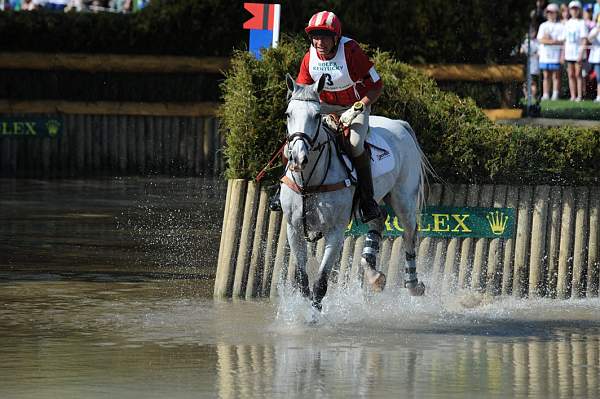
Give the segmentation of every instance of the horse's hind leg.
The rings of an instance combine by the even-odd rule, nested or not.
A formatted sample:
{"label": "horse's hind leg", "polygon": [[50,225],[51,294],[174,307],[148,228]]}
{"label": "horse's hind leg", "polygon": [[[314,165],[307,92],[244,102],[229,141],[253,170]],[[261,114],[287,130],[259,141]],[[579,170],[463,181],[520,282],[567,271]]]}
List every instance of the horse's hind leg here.
{"label": "horse's hind leg", "polygon": [[415,195],[405,195],[402,193],[391,193],[389,200],[390,204],[394,210],[404,229],[403,237],[405,250],[405,262],[404,285],[409,291],[412,296],[420,296],[424,294],[425,288],[424,284],[418,280],[416,268],[416,236],[417,232]]}
{"label": "horse's hind leg", "polygon": [[296,265],[295,276],[293,284],[301,293],[304,297],[308,298],[310,297],[310,293],[308,277],[306,270],[307,254],[306,244],[304,240],[294,227],[288,222],[287,229],[287,235],[291,253],[293,253],[296,261]]}
{"label": "horse's hind leg", "polygon": [[368,222],[369,230],[366,236],[365,242],[361,258],[361,265],[363,269],[365,279],[372,287],[376,291],[381,291],[384,289],[386,282],[386,275],[376,270],[376,263],[377,255],[379,252],[379,244],[382,237],[381,233],[383,229],[384,218],[379,218]]}

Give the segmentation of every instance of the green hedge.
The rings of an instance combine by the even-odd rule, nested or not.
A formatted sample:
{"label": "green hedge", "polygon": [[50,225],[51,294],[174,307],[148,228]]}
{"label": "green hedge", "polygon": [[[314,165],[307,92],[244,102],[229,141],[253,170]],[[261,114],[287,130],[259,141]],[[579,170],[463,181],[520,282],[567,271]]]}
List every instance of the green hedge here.
{"label": "green hedge", "polygon": [[[521,41],[527,26],[528,11],[533,5],[521,0],[507,0],[491,3],[487,0],[431,0],[425,1],[403,0],[282,0],[282,33],[301,34],[311,14],[324,9],[333,10],[342,18],[344,33],[375,47],[392,52],[401,60],[412,63],[419,62],[441,63],[448,62],[469,63],[508,62],[515,46]],[[6,51],[175,54],[228,56],[234,48],[242,48],[247,45],[248,31],[241,27],[250,16],[243,8],[243,2],[233,2],[229,0],[153,0],[141,12],[130,15],[97,13],[4,12],[0,13],[0,48]]]}
{"label": "green hedge", "polygon": [[[372,55],[385,86],[383,95],[374,107],[374,114],[407,120],[416,131],[421,145],[438,173],[449,182],[488,183],[523,183],[582,184],[599,181],[598,166],[600,162],[600,129],[552,128],[520,127],[495,124],[488,119],[472,100],[464,99],[438,89],[435,82],[413,68],[396,60],[387,52],[373,51]],[[228,166],[226,174],[228,178],[253,178],[267,161],[270,155],[285,136],[285,121],[283,115],[286,105],[285,73],[297,74],[298,66],[305,49],[305,42],[299,39],[285,41],[279,48],[267,51],[261,63],[245,52],[235,52],[231,67],[222,86],[224,103],[220,111],[222,122],[221,127],[226,135],[227,143],[225,150]]]}

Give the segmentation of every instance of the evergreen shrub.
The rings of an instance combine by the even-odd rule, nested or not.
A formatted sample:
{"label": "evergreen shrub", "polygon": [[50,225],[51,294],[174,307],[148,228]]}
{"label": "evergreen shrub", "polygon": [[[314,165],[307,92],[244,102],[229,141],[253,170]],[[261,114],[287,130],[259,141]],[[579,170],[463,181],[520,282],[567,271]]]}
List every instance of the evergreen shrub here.
{"label": "evergreen shrub", "polygon": [[[421,145],[436,170],[446,181],[459,183],[558,184],[586,184],[599,181],[600,149],[600,129],[585,129],[568,127],[546,128],[499,125],[490,121],[471,99],[463,99],[451,93],[441,91],[434,81],[415,69],[394,59],[390,53],[376,50],[370,52],[384,83],[384,92],[372,111],[375,114],[408,121],[416,132]],[[239,51],[234,54],[231,66],[221,87],[224,103],[220,110],[221,126],[226,136],[225,154],[228,164],[226,178],[254,178],[285,138],[286,87],[284,78],[286,73],[296,75],[307,44],[303,39],[285,39],[278,48],[265,51],[263,61],[258,61],[246,52]],[[278,177],[273,173],[270,178]]]}

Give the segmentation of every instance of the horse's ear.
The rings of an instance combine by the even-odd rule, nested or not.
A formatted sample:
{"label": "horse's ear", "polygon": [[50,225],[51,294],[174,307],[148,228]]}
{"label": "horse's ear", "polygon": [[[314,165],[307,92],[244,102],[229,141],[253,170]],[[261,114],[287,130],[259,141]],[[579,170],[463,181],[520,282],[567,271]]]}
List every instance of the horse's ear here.
{"label": "horse's ear", "polygon": [[318,82],[317,83],[317,87],[316,89],[319,94],[323,89],[325,84],[326,79],[326,75],[324,73],[320,78]]}
{"label": "horse's ear", "polygon": [[286,75],[286,84],[289,92],[293,92],[296,86],[296,84],[294,80],[290,74],[288,72]]}

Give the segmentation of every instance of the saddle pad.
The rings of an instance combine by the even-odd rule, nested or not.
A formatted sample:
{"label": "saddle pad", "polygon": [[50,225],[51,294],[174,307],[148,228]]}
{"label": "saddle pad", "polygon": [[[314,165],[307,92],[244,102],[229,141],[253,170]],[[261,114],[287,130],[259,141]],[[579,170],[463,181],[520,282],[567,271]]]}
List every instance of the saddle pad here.
{"label": "saddle pad", "polygon": [[[382,136],[378,133],[378,129],[371,129],[366,141],[370,145],[371,157],[371,171],[374,179],[391,171],[395,165],[395,158],[389,145]],[[353,167],[349,158],[344,153],[344,159],[349,168],[351,168],[353,177],[356,178],[356,171]]]}

